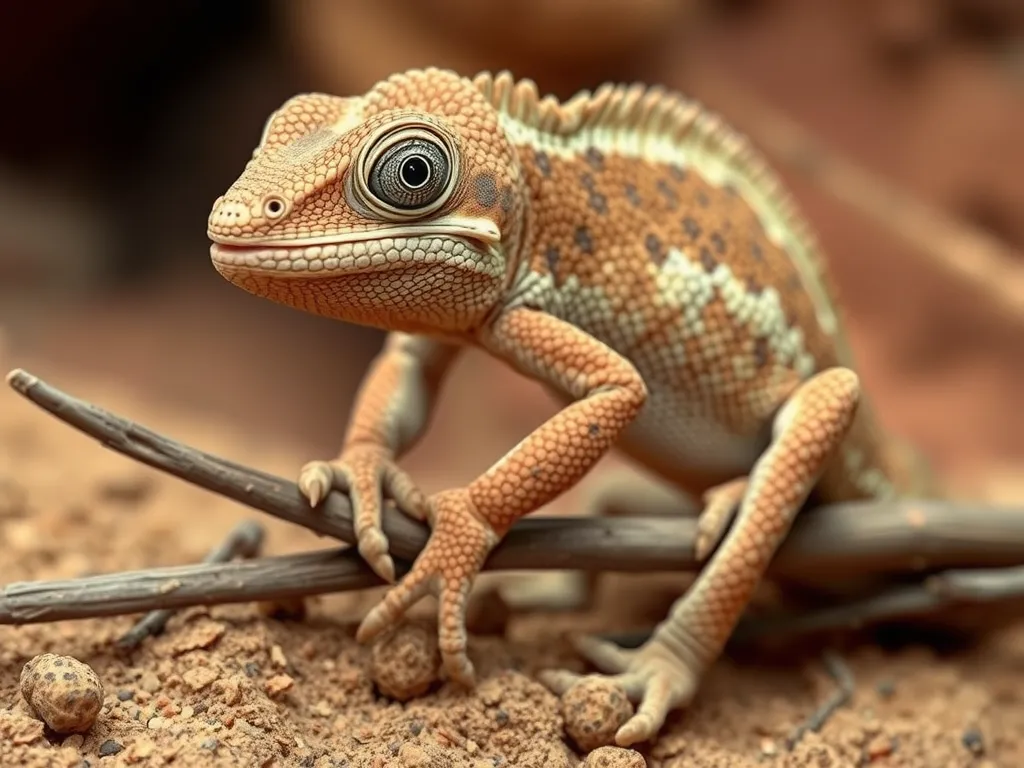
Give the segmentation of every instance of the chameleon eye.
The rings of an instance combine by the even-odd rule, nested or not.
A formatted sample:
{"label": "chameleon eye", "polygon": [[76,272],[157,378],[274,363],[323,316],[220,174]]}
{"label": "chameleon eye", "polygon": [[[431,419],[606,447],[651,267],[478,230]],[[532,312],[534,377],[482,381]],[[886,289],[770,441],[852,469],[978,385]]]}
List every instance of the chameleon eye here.
{"label": "chameleon eye", "polygon": [[385,218],[404,218],[421,217],[439,210],[450,197],[456,184],[457,170],[457,157],[450,143],[435,130],[421,124],[411,125],[405,124],[397,130],[392,129],[370,144],[361,159],[356,185],[363,203]]}
{"label": "chameleon eye", "polygon": [[434,142],[420,138],[411,138],[391,147],[380,156],[370,169],[368,188],[375,197],[386,205],[406,211],[419,209],[434,203],[444,192],[450,179],[450,164],[444,149]]}

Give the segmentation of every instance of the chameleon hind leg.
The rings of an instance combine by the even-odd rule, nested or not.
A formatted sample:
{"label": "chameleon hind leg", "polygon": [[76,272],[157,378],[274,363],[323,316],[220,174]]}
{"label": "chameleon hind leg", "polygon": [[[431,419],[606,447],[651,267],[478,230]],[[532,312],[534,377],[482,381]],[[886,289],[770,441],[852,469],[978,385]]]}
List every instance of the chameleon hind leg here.
{"label": "chameleon hind leg", "polygon": [[[728,482],[706,491],[700,505],[698,497],[657,478],[649,476],[628,465],[617,465],[603,471],[597,470],[585,477],[560,503],[582,510],[583,517],[624,517],[634,515],[665,517],[679,516],[698,517],[694,554],[697,562],[703,562],[720,542],[732,519],[742,497],[747,478]],[[520,574],[487,574],[494,577],[490,588],[499,592],[506,603],[518,610],[578,610],[590,607],[601,578],[601,573],[570,571]]]}
{"label": "chameleon hind leg", "polygon": [[[704,673],[720,654],[790,526],[851,425],[856,412],[860,393],[858,376],[846,368],[835,368],[819,373],[798,386],[780,410],[774,422],[772,440],[751,471],[732,528],[686,594],[678,600],[644,645],[632,651],[587,635],[574,640],[577,650],[604,674],[622,686],[632,701],[639,703],[635,715],[620,728],[615,737],[618,745],[626,746],[656,737],[670,711],[691,703]],[[559,695],[585,677],[563,669],[543,671],[541,680]]]}

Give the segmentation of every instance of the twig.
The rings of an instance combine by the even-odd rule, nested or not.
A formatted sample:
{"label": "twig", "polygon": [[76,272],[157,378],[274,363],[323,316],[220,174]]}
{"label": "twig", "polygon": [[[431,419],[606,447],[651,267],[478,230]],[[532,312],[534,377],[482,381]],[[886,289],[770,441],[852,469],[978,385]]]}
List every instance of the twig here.
{"label": "twig", "polygon": [[823,660],[827,671],[838,686],[831,696],[811,713],[809,717],[795,728],[786,741],[787,747],[790,751],[799,743],[807,732],[818,732],[835,712],[849,701],[854,693],[855,683],[853,674],[846,663],[836,652],[828,650],[824,653]]}
{"label": "twig", "polygon": [[896,619],[906,620],[935,615],[942,611],[969,604],[1000,603],[1024,599],[1024,566],[981,570],[952,570],[924,577],[919,582],[891,587],[866,597],[857,598],[823,608],[797,613],[783,613],[768,617],[743,619],[735,630],[732,640],[739,644],[751,643],[765,637],[782,638],[839,629],[856,629]]}
{"label": "twig", "polygon": [[175,610],[193,606],[290,599],[378,586],[383,583],[365,564],[355,549],[333,548],[312,552],[219,563],[194,564],[99,575],[67,580],[10,583],[0,590],[0,625],[19,625],[133,614],[155,610]]}
{"label": "twig", "polygon": [[[769,576],[809,584],[838,583],[870,575],[921,573],[943,569],[1024,565],[1024,510],[934,501],[836,503],[801,515],[773,561]],[[348,498],[335,490],[313,511],[293,482],[204,453],[71,396],[20,369],[8,374],[9,384],[33,403],[124,455],[276,517],[349,543],[355,540]],[[693,518],[635,517],[605,518],[537,517],[518,522],[484,565],[487,570],[530,570],[569,569],[593,572],[687,571],[699,567],[694,557],[695,525]],[[382,521],[394,558],[407,563],[413,561],[427,541],[430,529],[387,504]]]}
{"label": "twig", "polygon": [[[254,521],[244,521],[236,526],[228,535],[223,542],[212,550],[202,562],[209,564],[230,562],[236,557],[252,558],[257,555],[262,545],[265,534],[264,528]],[[171,608],[161,608],[150,611],[116,642],[123,650],[137,647],[145,638],[161,633],[174,612]]]}

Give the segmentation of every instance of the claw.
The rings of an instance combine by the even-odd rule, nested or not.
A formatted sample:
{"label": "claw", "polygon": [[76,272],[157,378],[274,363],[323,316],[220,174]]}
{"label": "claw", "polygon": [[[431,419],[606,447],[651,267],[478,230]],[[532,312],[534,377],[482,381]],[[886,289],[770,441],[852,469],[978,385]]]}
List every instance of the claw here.
{"label": "claw", "polygon": [[314,461],[306,464],[301,470],[298,485],[300,490],[308,499],[311,507],[316,507],[326,496],[334,482],[334,471],[329,463],[322,461]]}

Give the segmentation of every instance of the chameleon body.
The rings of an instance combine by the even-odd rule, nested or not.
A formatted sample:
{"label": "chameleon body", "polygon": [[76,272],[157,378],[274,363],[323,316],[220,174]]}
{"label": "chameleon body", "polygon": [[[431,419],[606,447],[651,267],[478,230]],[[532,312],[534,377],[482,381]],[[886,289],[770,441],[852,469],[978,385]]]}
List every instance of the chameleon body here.
{"label": "chameleon body", "polygon": [[[564,102],[540,96],[533,82],[484,73],[470,79],[438,68],[397,73],[360,97],[300,94],[275,111],[241,177],[215,203],[207,224],[213,263],[223,277],[246,291],[308,312],[388,330],[388,339],[365,379],[339,457],[303,466],[298,484],[314,506],[334,487],[350,492],[361,553],[379,575],[394,582],[394,569],[379,522],[383,494],[432,526],[431,540],[410,571],[365,618],[356,636],[364,642],[395,624],[411,604],[430,592],[439,598],[439,636],[445,668],[452,679],[473,684],[464,619],[467,594],[486,556],[517,519],[549,503],[580,480],[609,449],[618,446],[679,491],[704,500],[699,547],[709,558],[695,582],[643,646],[629,651],[593,638],[577,638],[578,651],[622,684],[639,708],[615,737],[624,746],[656,735],[669,711],[690,703],[704,671],[717,658],[793,519],[812,492],[825,501],[887,496],[914,490],[916,477],[891,449],[868,409],[842,327],[837,298],[813,235],[780,184],[746,139],[699,105],[660,87],[607,85]],[[461,349],[475,344],[561,396],[566,405],[469,485],[426,497],[396,463],[425,430],[444,374]],[[579,679],[572,672],[552,670],[543,679],[560,693]]]}

